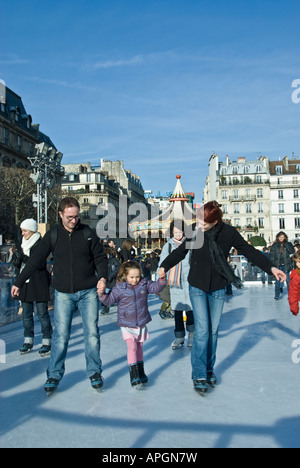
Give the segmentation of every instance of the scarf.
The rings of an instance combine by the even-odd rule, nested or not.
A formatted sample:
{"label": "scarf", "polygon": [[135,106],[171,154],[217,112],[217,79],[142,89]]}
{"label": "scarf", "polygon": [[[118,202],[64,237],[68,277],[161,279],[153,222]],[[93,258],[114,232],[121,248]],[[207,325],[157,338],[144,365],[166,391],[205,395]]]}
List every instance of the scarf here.
{"label": "scarf", "polygon": [[209,253],[212,264],[219,274],[225,278],[228,282],[233,284],[236,288],[241,289],[243,286],[241,279],[235,275],[232,269],[228,263],[223,252],[217,243],[217,239],[219,232],[217,224],[215,227],[210,230],[205,232],[204,236],[208,239],[209,245]]}
{"label": "scarf", "polygon": [[[179,263],[170,269],[168,273],[168,285],[174,287],[180,288],[181,286],[181,262],[179,262]],[[181,245],[184,241],[185,237],[183,239],[179,241],[173,238],[172,237],[172,242],[175,249]]]}
{"label": "scarf", "polygon": [[[38,241],[41,236],[39,232],[35,232],[27,241],[23,236],[21,247],[23,251],[24,255],[28,256],[29,258],[30,254],[30,250],[34,244]],[[20,269],[20,273],[24,268],[25,266],[25,264],[23,261]],[[29,279],[25,282],[27,283],[31,280]]]}

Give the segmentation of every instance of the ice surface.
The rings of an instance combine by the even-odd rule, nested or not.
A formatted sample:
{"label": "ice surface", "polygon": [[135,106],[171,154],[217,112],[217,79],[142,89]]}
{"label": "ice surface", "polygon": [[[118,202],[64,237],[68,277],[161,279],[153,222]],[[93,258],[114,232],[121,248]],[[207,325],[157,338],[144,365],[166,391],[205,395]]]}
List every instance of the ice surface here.
{"label": "ice surface", "polygon": [[274,287],[256,283],[246,285],[242,291],[234,290],[234,295],[227,298],[221,325],[216,370],[218,385],[202,398],[194,391],[191,379],[190,350],[185,347],[175,351],[170,348],[174,337],[174,320],[161,320],[158,314],[161,302],[154,296],[150,296],[149,303],[153,320],[149,325],[150,338],[144,345],[145,370],[149,377],[147,388],[139,391],[130,387],[126,356],[126,346],[116,325],[116,308],[112,308],[108,316],[100,316],[101,340],[101,356],[103,363],[104,388],[100,393],[92,389],[85,373],[84,347],[80,315],[75,315],[66,363],[66,373],[54,395],[47,397],[43,389],[48,361],[47,357],[41,358],[38,353],[41,341],[39,321],[35,321],[36,337],[34,351],[21,357],[18,350],[23,341],[23,330],[21,322],[0,328],[0,337],[6,344],[6,363],[0,362],[0,413],[1,417],[0,436],[0,447],[46,447],[147,448],[262,447],[300,447],[300,365],[294,358],[300,355],[292,345],[300,346],[299,317],[293,317],[289,310],[286,292],[278,302],[274,301]]}

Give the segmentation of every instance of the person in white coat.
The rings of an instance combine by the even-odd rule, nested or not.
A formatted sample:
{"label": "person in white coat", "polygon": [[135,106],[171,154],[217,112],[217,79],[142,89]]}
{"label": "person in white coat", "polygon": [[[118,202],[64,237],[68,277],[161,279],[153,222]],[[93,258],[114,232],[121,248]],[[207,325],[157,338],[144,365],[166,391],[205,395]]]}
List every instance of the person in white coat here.
{"label": "person in white coat", "polygon": [[[188,334],[188,339],[187,346],[191,348],[194,334],[194,318],[189,293],[189,284],[187,279],[188,277],[190,267],[189,262],[189,254],[186,258],[174,267],[169,270],[168,275],[168,285],[170,286],[171,308],[174,313],[175,321],[175,339],[172,343],[172,349],[177,349],[184,345],[185,335],[185,327]],[[168,255],[175,249],[180,246],[185,239],[185,226],[183,220],[173,220],[170,226],[170,237],[162,250],[160,257],[160,265]],[[184,322],[183,313],[184,311],[186,315],[186,322]]]}

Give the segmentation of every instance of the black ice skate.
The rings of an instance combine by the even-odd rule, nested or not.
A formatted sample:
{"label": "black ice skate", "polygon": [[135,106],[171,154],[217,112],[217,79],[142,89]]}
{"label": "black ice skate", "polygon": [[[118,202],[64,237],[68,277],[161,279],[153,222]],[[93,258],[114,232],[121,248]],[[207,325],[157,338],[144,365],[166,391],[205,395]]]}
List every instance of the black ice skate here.
{"label": "black ice skate", "polygon": [[40,356],[43,357],[50,354],[51,350],[51,345],[49,345],[43,344],[39,351]]}
{"label": "black ice skate", "polygon": [[146,374],[145,375],[144,366],[144,362],[142,361],[137,363],[138,369],[138,373],[140,380],[143,385],[146,385],[148,381],[148,378]]}
{"label": "black ice skate", "polygon": [[139,374],[138,364],[134,364],[129,366],[130,380],[131,386],[138,389],[139,388],[140,388],[142,384]]}
{"label": "black ice skate", "polygon": [[193,379],[194,389],[202,396],[204,396],[205,392],[206,394],[208,390],[208,387],[206,379],[195,379],[194,381]]}
{"label": "black ice skate", "polygon": [[213,388],[214,388],[217,382],[217,379],[214,373],[215,372],[208,372],[207,375],[207,383]]}
{"label": "black ice skate", "polygon": [[19,350],[21,355],[27,354],[28,353],[32,350],[33,346],[33,343],[31,342],[25,342],[21,348]]}
{"label": "black ice skate", "polygon": [[91,384],[92,388],[93,388],[98,391],[103,387],[103,378],[101,374],[99,373],[95,373],[93,376],[89,377]]}
{"label": "black ice skate", "polygon": [[44,385],[44,389],[48,396],[52,395],[56,390],[58,386],[59,382],[59,380],[52,378],[48,378],[45,384]]}

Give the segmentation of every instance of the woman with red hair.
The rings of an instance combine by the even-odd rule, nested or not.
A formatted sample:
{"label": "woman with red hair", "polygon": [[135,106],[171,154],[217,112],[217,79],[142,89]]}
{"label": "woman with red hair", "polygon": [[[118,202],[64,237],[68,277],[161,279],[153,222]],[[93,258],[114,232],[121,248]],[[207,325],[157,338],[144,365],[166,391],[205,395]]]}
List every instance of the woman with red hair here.
{"label": "woman with red hair", "polygon": [[216,201],[206,203],[199,211],[197,218],[197,226],[192,239],[187,239],[162,262],[159,274],[162,278],[167,271],[185,258],[189,251],[191,252],[190,261],[190,269],[188,278],[191,302],[193,307],[195,330],[191,356],[192,370],[192,377],[194,388],[203,394],[208,391],[208,384],[214,386],[217,381],[214,371],[218,338],[218,332],[225,299],[225,288],[228,283],[232,283],[238,288],[242,288],[242,282],[234,273],[226,260],[232,247],[236,248],[238,252],[268,274],[273,274],[278,280],[285,281],[286,277],[285,273],[275,267],[268,258],[252,246],[248,244],[234,227],[224,223],[221,207]]}

